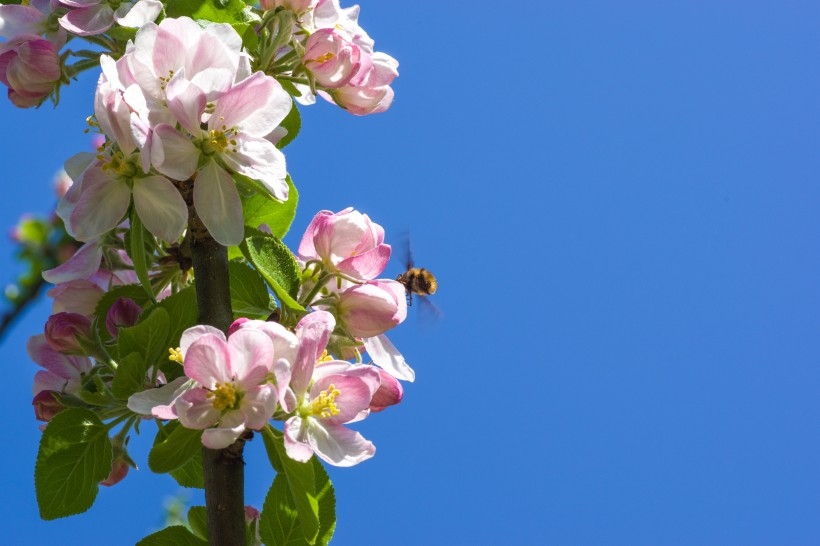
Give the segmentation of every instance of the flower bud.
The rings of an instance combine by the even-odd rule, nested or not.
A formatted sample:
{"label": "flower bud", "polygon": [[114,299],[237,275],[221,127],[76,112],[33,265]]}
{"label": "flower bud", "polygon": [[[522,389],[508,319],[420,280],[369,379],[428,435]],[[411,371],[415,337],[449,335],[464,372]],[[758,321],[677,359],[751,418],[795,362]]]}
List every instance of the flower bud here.
{"label": "flower bud", "polygon": [[87,353],[81,344],[91,339],[91,322],[88,317],[75,313],[61,312],[50,316],[45,325],[45,338],[49,346],[55,351],[65,354],[82,355]]}
{"label": "flower bud", "polygon": [[12,103],[21,108],[35,107],[42,103],[52,92],[60,79],[62,73],[60,60],[56,46],[51,42],[36,35],[28,34],[21,34],[0,45],[0,82],[9,87],[8,96]]}
{"label": "flower bud", "polygon": [[42,390],[35,395],[32,401],[36,419],[41,421],[48,422],[58,413],[66,408],[59,402],[55,395],[55,391],[47,390]]}
{"label": "flower bud", "polygon": [[371,64],[368,68],[360,70],[348,84],[336,89],[332,89],[326,93],[319,91],[323,96],[354,115],[364,115],[383,112],[392,104],[394,93],[390,85],[397,75],[398,62],[388,55],[376,51],[371,57]]}
{"label": "flower bud", "polygon": [[112,439],[114,456],[110,473],[103,481],[99,482],[101,485],[109,487],[118,483],[124,479],[128,473],[130,468],[135,465],[125,449],[124,445],[118,443],[117,439]]}
{"label": "flower bud", "polygon": [[358,212],[351,207],[337,213],[322,210],[313,218],[303,237],[298,250],[299,255],[304,261],[321,260],[330,270],[335,270],[355,279],[366,280],[374,279],[384,270],[390,257],[391,247],[384,243],[384,231],[381,226],[372,222],[367,215]]}
{"label": "flower bud", "polygon": [[107,331],[114,338],[118,338],[119,329],[123,327],[129,327],[135,325],[142,310],[138,304],[129,298],[120,298],[109,308],[105,322]]}
{"label": "flower bud", "polygon": [[355,337],[367,338],[379,335],[399,324],[406,318],[407,308],[404,287],[398,282],[391,280],[378,280],[350,287],[341,294],[339,301],[336,305],[336,312],[338,320],[349,333]]}
{"label": "flower bud", "polygon": [[[319,85],[329,89],[341,87],[348,83],[358,72],[362,65],[362,55],[359,47],[348,40],[334,28],[318,29],[306,41],[303,63],[308,71],[312,74]],[[365,57],[369,65],[369,55]]]}
{"label": "flower bud", "polygon": [[379,412],[390,406],[398,404],[403,399],[403,389],[399,381],[389,373],[379,368],[378,370],[381,380],[381,384],[373,396],[370,403],[370,408],[371,412]]}

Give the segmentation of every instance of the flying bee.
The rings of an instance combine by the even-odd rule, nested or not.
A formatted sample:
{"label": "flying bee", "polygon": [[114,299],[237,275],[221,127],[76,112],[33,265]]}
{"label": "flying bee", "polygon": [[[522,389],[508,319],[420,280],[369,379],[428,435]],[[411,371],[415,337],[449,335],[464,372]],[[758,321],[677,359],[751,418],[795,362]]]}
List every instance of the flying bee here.
{"label": "flying bee", "polygon": [[437,289],[437,281],[434,275],[428,269],[412,267],[412,261],[409,260],[407,270],[399,275],[396,280],[405,287],[408,306],[412,305],[412,294],[416,294],[422,296],[428,296],[434,294]]}
{"label": "flying bee", "polygon": [[436,315],[441,313],[426,297],[435,293],[438,287],[438,283],[434,275],[426,269],[414,267],[409,235],[404,244],[404,253],[406,257],[406,270],[395,279],[405,287],[408,307],[412,305],[412,295],[415,294],[421,297],[423,304]]}

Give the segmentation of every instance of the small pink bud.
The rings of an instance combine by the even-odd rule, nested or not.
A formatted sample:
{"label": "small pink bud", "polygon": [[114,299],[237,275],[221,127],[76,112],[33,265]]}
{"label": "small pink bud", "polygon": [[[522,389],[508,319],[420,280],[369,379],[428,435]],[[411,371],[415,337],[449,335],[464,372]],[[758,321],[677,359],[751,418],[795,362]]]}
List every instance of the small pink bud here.
{"label": "small pink bud", "polygon": [[383,410],[387,407],[398,404],[403,398],[403,389],[399,381],[394,377],[382,369],[378,368],[379,373],[381,380],[381,385],[372,397],[370,404],[370,410],[373,412],[378,412]]}
{"label": "small pink bud", "polygon": [[340,299],[336,307],[337,319],[353,337],[367,338],[379,335],[401,323],[406,318],[407,312],[405,289],[398,281],[388,280],[377,280],[350,287],[340,295]]}
{"label": "small pink bud", "polygon": [[48,422],[57,414],[66,408],[57,400],[54,391],[48,390],[44,390],[37,393],[32,400],[32,404],[34,408],[36,420],[37,419],[41,421]]}
{"label": "small pink bud", "polygon": [[86,354],[81,342],[91,340],[91,322],[88,317],[75,313],[61,312],[50,316],[45,325],[45,338],[49,346],[55,351],[65,354],[82,355]]}
{"label": "small pink bud", "polygon": [[372,222],[368,216],[350,208],[338,212],[320,211],[313,219],[306,230],[298,249],[299,256],[305,261],[316,260],[322,261],[331,271],[335,270],[355,279],[366,280],[374,279],[384,270],[390,257],[391,247],[384,243],[384,229],[379,225]]}
{"label": "small pink bud", "polygon": [[[338,88],[347,84],[359,71],[362,66],[362,54],[359,47],[347,39],[338,31],[334,28],[324,28],[316,31],[306,40],[303,61],[306,69],[310,71],[319,85],[329,89]],[[369,68],[369,56],[364,55],[368,62]]]}
{"label": "small pink bud", "polygon": [[0,45],[0,82],[9,87],[8,96],[12,103],[21,108],[35,107],[42,103],[54,90],[62,74],[61,63],[56,46],[51,42],[36,35],[21,34]]}
{"label": "small pink bud", "polygon": [[111,471],[106,479],[100,482],[100,485],[111,487],[124,479],[128,473],[131,466],[128,461],[122,458],[115,458],[113,462]]}
{"label": "small pink bud", "polygon": [[138,304],[129,298],[120,298],[110,307],[106,316],[106,329],[112,337],[117,338],[120,328],[129,327],[135,325],[142,310]]}

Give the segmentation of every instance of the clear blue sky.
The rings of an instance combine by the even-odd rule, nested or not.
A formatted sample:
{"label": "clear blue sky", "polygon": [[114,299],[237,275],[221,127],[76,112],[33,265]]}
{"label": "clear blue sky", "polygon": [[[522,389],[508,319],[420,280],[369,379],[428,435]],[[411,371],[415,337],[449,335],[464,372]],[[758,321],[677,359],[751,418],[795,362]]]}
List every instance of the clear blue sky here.
{"label": "clear blue sky", "polygon": [[[304,111],[304,129],[286,152],[290,170],[303,198],[289,243],[295,244],[315,211],[353,205],[384,225],[393,243],[409,228],[417,262],[437,273],[442,320],[425,326],[413,317],[391,336],[418,372],[402,405],[362,422],[359,429],[377,445],[377,457],[352,469],[334,470],[339,516],[335,545],[520,544],[585,545],[808,545],[820,543],[820,121],[820,5],[816,2],[568,2],[379,2],[363,0],[361,21],[378,46],[401,61],[394,105],[386,114],[357,119],[322,103]],[[26,338],[40,330],[49,310],[42,305],[31,310],[3,344],[5,441],[0,525],[6,544],[132,544],[162,522],[162,499],[179,491],[169,477],[152,475],[144,460],[149,437],[131,439],[141,470],[102,494],[90,513],[52,523],[38,520],[32,476],[39,435],[29,402],[34,370],[23,349]],[[0,103],[2,178],[8,196],[0,202],[0,225],[11,226],[24,211],[46,211],[51,201],[50,178],[65,157],[88,146],[83,120],[91,111],[94,76],[66,89],[59,110],[20,111]],[[258,438],[248,446],[247,501],[260,506],[272,476]],[[0,244],[6,282],[16,274],[10,244]]]}

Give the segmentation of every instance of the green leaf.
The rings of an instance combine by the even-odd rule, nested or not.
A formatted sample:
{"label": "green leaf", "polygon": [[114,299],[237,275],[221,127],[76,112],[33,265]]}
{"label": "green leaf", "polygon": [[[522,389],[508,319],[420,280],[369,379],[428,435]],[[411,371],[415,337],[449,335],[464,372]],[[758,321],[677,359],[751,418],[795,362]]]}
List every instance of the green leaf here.
{"label": "green leaf", "polygon": [[167,527],[144,538],[138,542],[136,546],[207,546],[208,542],[196,536],[184,526],[178,525]]}
{"label": "green leaf", "polygon": [[119,400],[125,400],[134,393],[144,390],[147,367],[144,357],[139,352],[132,352],[127,357],[119,359],[119,365],[115,373],[112,383],[112,392]]}
{"label": "green leaf", "polygon": [[177,469],[171,471],[170,474],[177,482],[181,487],[204,489],[204,474],[202,460],[201,449],[200,452]]}
{"label": "green leaf", "polygon": [[207,511],[205,506],[192,506],[188,512],[188,523],[193,533],[204,540],[207,540],[208,535],[207,524]]}
{"label": "green leaf", "polygon": [[277,148],[282,149],[295,139],[301,128],[301,115],[295,102],[294,102],[290,111],[281,123],[280,126],[284,128],[288,131],[287,134],[276,143]]}
{"label": "green leaf", "polygon": [[264,280],[258,273],[243,261],[230,261],[229,266],[231,303],[235,316],[247,317],[254,319],[266,319],[276,307],[275,302],[271,302],[271,298]]}
{"label": "green leaf", "polygon": [[300,274],[298,264],[289,249],[276,237],[269,235],[253,235],[245,239],[240,247],[245,258],[252,263],[271,287],[283,306],[295,311],[304,311],[303,307],[296,302],[295,298],[300,285]]}
{"label": "green leaf", "polygon": [[310,544],[305,538],[296,506],[288,488],[287,479],[281,474],[277,474],[267,494],[264,502],[260,520],[260,532],[263,543],[268,545],[285,546],[305,546]]}
{"label": "green leaf", "polygon": [[259,19],[245,2],[241,0],[171,0],[166,6],[166,16],[175,18],[185,16],[201,22],[228,23],[235,29],[240,36],[244,35],[251,24]]}
{"label": "green leaf", "polygon": [[[297,512],[304,539],[310,544],[314,544],[319,534],[319,503],[316,493],[316,483],[313,465],[309,462],[303,463],[292,460],[285,452],[284,441],[282,433],[267,425],[262,432],[263,439],[268,456],[274,468],[277,472],[277,478],[283,475],[287,484],[287,488]],[[276,499],[277,504],[286,502]]]}
{"label": "green leaf", "polygon": [[146,236],[146,231],[135,209],[134,208],[130,218],[130,223],[131,229],[128,231],[126,245],[127,252],[134,265],[136,275],[146,292],[150,297],[152,301],[155,299],[151,286],[148,271],[147,258],[145,246]]}
{"label": "green leaf", "polygon": [[156,307],[141,316],[139,322],[134,326],[120,329],[118,340],[118,355],[130,355],[135,352],[142,355],[145,371],[151,366],[166,362],[168,357],[170,319],[167,311],[160,307]]}
{"label": "green leaf", "polygon": [[286,178],[289,190],[287,201],[283,202],[269,198],[259,193],[254,193],[243,199],[243,212],[245,225],[258,229],[263,224],[267,225],[273,235],[281,240],[288,231],[295,216],[298,202],[298,193],[289,174]]}
{"label": "green leaf", "polygon": [[122,42],[126,42],[129,40],[134,40],[136,33],[138,29],[131,27],[114,26],[107,31],[108,35],[117,40]]}
{"label": "green leaf", "polygon": [[311,462],[313,464],[315,480],[316,494],[319,506],[319,521],[320,525],[316,543],[323,546],[330,543],[336,527],[336,504],[335,491],[330,478],[320,460],[316,457],[312,457]]}
{"label": "green leaf", "polygon": [[148,462],[151,470],[157,473],[166,473],[179,468],[194,457],[197,453],[201,453],[202,446],[201,441],[202,430],[187,429],[176,422],[171,422],[165,428],[174,428],[166,437],[166,430],[158,431],[157,439],[149,454]]}
{"label": "green leaf", "polygon": [[35,468],[35,480],[36,494],[41,517],[49,520],[84,512],[92,506],[99,488],[98,484],[108,476],[112,467],[112,448],[106,427],[93,412],[82,408],[71,408],[58,413],[49,423],[42,435]]}
{"label": "green leaf", "polygon": [[[178,347],[182,332],[198,323],[198,307],[196,297],[195,287],[193,285],[185,288],[177,293],[170,296],[157,303],[156,307],[164,309],[168,314],[170,323],[167,338],[167,342],[162,357],[167,357],[169,347]],[[170,381],[182,374],[182,367],[174,364],[170,367],[163,368],[169,381]],[[162,363],[170,362],[165,358]]]}

